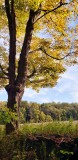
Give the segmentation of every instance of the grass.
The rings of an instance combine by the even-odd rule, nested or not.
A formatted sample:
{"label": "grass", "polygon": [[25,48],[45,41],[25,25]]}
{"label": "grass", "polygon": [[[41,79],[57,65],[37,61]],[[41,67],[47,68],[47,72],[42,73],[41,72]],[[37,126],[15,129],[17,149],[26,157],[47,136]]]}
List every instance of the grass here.
{"label": "grass", "polygon": [[[23,125],[20,125],[19,130],[20,133],[24,135],[29,135],[27,136],[32,135],[47,135],[45,136],[54,135],[60,135],[74,137],[78,137],[78,121],[74,122],[76,121],[63,122],[59,121],[54,121],[54,122],[38,123],[27,123]],[[5,136],[5,127],[4,125],[0,125],[0,137],[3,138],[1,137]]]}
{"label": "grass", "polygon": [[56,134],[65,136],[78,137],[78,122],[74,122],[68,121],[70,122],[63,122],[55,121],[53,122],[41,123],[35,124],[37,123],[32,123],[21,125],[19,129],[20,132],[25,135],[47,135],[45,136],[50,135],[55,135],[53,134],[57,135]]}

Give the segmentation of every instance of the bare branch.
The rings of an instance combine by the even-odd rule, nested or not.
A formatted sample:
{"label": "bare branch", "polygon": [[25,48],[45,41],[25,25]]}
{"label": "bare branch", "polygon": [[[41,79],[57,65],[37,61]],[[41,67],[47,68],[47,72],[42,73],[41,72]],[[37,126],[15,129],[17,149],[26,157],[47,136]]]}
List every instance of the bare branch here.
{"label": "bare branch", "polygon": [[60,0],[60,5],[63,3],[62,0]]}
{"label": "bare branch", "polygon": [[29,52],[28,54],[30,54],[40,50],[41,48],[40,47],[36,49]]}
{"label": "bare branch", "polygon": [[32,80],[31,79],[30,83],[36,83],[45,82],[46,80],[46,78],[42,78],[44,79]]}
{"label": "bare branch", "polygon": [[[49,55],[43,47],[39,47],[39,48],[29,52],[29,54],[33,53],[40,50],[48,56],[53,59],[60,60],[62,60],[71,55],[69,54],[71,53],[66,54],[64,57],[60,58],[59,58]],[[33,71],[34,73],[34,70]]]}
{"label": "bare branch", "polygon": [[34,64],[30,61],[33,67],[33,70],[31,74],[26,76],[28,77],[26,78],[32,78],[36,72],[36,70]]}
{"label": "bare branch", "polygon": [[56,27],[57,25],[53,20],[51,16],[50,18],[52,22],[53,22]]}
{"label": "bare branch", "polygon": [[69,3],[62,3],[62,1],[60,1],[60,4],[56,7],[51,10],[47,11],[48,10],[40,10],[42,11],[46,12],[45,13],[37,19],[34,23],[34,24],[39,20],[48,14],[55,11],[56,10],[62,6],[66,5],[67,4]]}
{"label": "bare branch", "polygon": [[0,63],[0,68],[3,74],[6,74],[4,75],[8,76],[8,73],[4,71],[4,70],[1,64]]}
{"label": "bare branch", "polygon": [[34,69],[30,75],[27,75],[27,78],[32,78],[36,72],[35,67]]}
{"label": "bare branch", "polygon": [[49,55],[44,48],[41,48],[41,51],[51,58],[57,60],[62,60],[70,55],[70,53],[69,53],[63,57],[61,58],[59,58]]}
{"label": "bare branch", "polygon": [[12,0],[5,0],[5,9],[7,17],[8,22],[9,36],[10,37],[9,42],[9,66],[8,70],[9,74],[9,83],[13,85],[14,85],[16,76],[15,74],[16,66],[16,62],[15,64],[16,58],[16,14],[15,16],[14,2],[16,1]]}
{"label": "bare branch", "polygon": [[8,79],[10,78],[6,77],[0,75],[0,78],[4,79]]}

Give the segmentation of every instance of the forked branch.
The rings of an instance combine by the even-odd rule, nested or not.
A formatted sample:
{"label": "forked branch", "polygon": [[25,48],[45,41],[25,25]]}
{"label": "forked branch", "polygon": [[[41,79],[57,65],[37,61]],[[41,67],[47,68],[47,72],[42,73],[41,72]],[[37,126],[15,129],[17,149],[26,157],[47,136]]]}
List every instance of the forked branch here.
{"label": "forked branch", "polygon": [[7,76],[8,76],[8,73],[4,71],[4,70],[1,64],[0,63],[0,68],[3,74]]}
{"label": "forked branch", "polygon": [[55,11],[56,10],[62,6],[67,5],[69,3],[64,3],[60,0],[60,4],[51,10],[47,11],[49,10],[40,10],[42,11],[46,12],[45,13],[37,19],[34,23],[34,24],[39,20],[48,14]]}

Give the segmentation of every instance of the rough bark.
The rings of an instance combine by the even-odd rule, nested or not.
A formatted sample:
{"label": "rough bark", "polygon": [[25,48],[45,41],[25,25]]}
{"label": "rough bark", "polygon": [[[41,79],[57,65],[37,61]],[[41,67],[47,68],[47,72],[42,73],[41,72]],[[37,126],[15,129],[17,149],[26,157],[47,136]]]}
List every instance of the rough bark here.
{"label": "rough bark", "polygon": [[5,8],[8,21],[9,35],[10,36],[9,43],[9,66],[8,71],[9,81],[9,85],[12,85],[13,86],[15,82],[15,66],[16,52],[16,22],[15,17],[14,4],[14,0],[11,0],[11,3],[9,0],[5,0]]}
{"label": "rough bark", "polygon": [[[10,109],[8,110],[14,111],[14,106],[16,102],[15,101],[16,92],[15,89],[15,70],[16,66],[15,68],[16,51],[16,22],[15,17],[14,4],[14,0],[8,1],[10,0],[5,0],[5,8],[8,21],[9,35],[9,62],[8,73],[9,83],[5,88],[7,92],[8,96],[8,100],[7,107]],[[8,123],[7,122],[6,128],[6,132],[7,134],[15,130],[15,128],[12,123],[12,122]]]}
{"label": "rough bark", "polygon": [[21,83],[24,87],[25,86],[27,75],[27,59],[30,48],[30,44],[32,39],[32,35],[34,28],[34,23],[35,19],[39,14],[40,11],[39,10],[35,12],[32,10],[30,10],[29,19],[27,23],[26,28],[24,40],[20,56],[19,64],[18,69],[18,73],[17,80],[16,81],[18,86],[21,88]]}
{"label": "rough bark", "polygon": [[9,109],[11,111],[15,113],[17,113],[17,115],[18,119],[16,120],[12,119],[12,121],[11,122],[6,124],[6,134],[10,134],[12,132],[18,129],[19,124],[20,120],[20,115],[19,117],[20,111],[20,104],[23,93],[24,92],[19,93],[21,92],[17,92],[16,87],[12,88],[13,87],[9,88],[9,86],[6,86],[6,90],[8,94],[8,99],[7,106]]}

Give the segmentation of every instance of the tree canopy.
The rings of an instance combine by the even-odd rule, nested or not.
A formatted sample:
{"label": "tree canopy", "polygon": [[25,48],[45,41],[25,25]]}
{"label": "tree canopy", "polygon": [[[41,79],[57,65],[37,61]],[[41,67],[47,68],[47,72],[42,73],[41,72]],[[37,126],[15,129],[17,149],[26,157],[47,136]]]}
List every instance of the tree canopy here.
{"label": "tree canopy", "polygon": [[[26,86],[35,88],[40,87],[45,87],[49,86],[52,87],[56,84],[59,77],[61,73],[65,72],[64,59],[68,62],[69,62],[69,58],[70,56],[70,61],[74,63],[77,62],[77,58],[76,58],[78,53],[77,49],[77,40],[78,42],[77,33],[78,27],[76,23],[77,15],[77,1],[71,0],[73,1],[68,1],[62,0],[64,1],[54,0],[56,1],[50,0],[32,0],[34,1],[28,0],[18,0],[14,1],[14,6],[16,17],[16,33],[17,43],[16,49],[17,51],[15,56],[16,56],[15,64],[16,66],[15,73],[17,77],[18,73],[18,67],[20,56],[22,46],[25,33],[25,28],[27,24],[27,22],[29,18],[30,10],[34,10],[36,13],[38,9],[40,11],[34,21],[34,27],[30,48],[28,55],[28,66],[27,77]],[[8,23],[7,18],[5,13],[5,9],[4,0],[0,0],[0,35],[1,39],[0,52],[0,58],[1,62],[0,67],[0,78],[1,76],[0,83],[0,87],[5,86],[5,83],[8,83],[8,77],[9,59],[8,61],[9,40]],[[75,23],[75,28],[74,25],[71,27],[72,23],[70,22]],[[11,2],[9,2],[10,4],[10,8],[11,6]]]}

